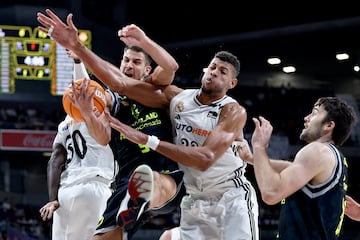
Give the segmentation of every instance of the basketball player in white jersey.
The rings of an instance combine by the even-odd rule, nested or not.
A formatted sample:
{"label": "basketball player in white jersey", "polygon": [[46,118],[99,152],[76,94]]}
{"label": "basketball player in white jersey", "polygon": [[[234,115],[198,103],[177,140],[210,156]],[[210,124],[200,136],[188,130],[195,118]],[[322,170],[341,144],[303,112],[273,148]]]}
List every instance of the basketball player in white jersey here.
{"label": "basketball player in white jersey", "polygon": [[[110,185],[114,178],[118,170],[116,161],[114,161],[113,153],[108,143],[110,140],[110,126],[101,126],[91,129],[99,129],[99,132],[89,132],[88,124],[95,124],[99,123],[90,119],[99,117],[92,113],[92,109],[88,108],[88,103],[84,106],[83,102],[88,102],[91,95],[83,94],[89,82],[87,73],[83,64],[75,64],[74,69],[74,79],[88,78],[83,81],[81,94],[75,94],[73,101],[81,110],[86,122],[78,122],[68,116],[58,125],[58,132],[54,141],[53,146],[54,150],[48,164],[48,178],[49,202],[39,210],[44,221],[53,217],[52,232],[52,240],[87,240],[92,238],[97,225],[98,221],[106,207],[106,201],[112,192]],[[110,100],[107,94],[107,103]]]}
{"label": "basketball player in white jersey", "polygon": [[[107,114],[112,126],[130,140],[138,144],[145,144],[151,148],[179,163],[180,169],[184,170],[184,182],[187,192],[181,203],[181,219],[179,227],[167,232],[174,239],[208,239],[234,240],[239,239],[259,239],[258,224],[258,205],[255,191],[251,184],[244,175],[247,164],[238,157],[237,146],[243,139],[243,130],[247,116],[246,111],[237,101],[226,94],[228,90],[236,86],[240,63],[234,55],[224,50],[216,54],[205,71],[201,80],[202,84],[201,89],[181,89],[173,85],[160,89],[144,83],[129,83],[123,91],[139,101],[146,99],[148,104],[154,107],[169,107],[174,135],[174,144],[165,141],[161,141],[155,136],[150,136],[135,130]],[[107,78],[115,81],[115,78]]]}

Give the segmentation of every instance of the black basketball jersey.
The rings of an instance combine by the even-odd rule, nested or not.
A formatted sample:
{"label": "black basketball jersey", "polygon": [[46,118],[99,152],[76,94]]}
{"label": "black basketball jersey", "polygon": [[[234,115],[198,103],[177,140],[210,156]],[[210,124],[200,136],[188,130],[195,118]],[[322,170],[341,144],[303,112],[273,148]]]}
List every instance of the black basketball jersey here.
{"label": "black basketball jersey", "polygon": [[314,240],[319,239],[323,240],[328,239],[337,239],[341,233],[344,214],[346,189],[348,176],[347,175],[347,166],[346,159],[338,150],[335,146],[329,143],[323,143],[328,145],[333,151],[336,157],[336,167],[330,179],[324,183],[315,186],[307,184],[301,189],[287,198],[282,200],[281,204],[278,239],[302,239],[300,240],[309,239]]}
{"label": "black basketball jersey", "polygon": [[[121,133],[113,129],[110,145],[113,151],[115,159],[117,160],[120,169],[116,179],[116,186],[122,181],[122,184],[127,183],[128,178],[135,168],[141,164],[147,164],[154,170],[159,172],[164,171],[172,171],[179,168],[177,163],[150,149],[148,146],[140,144],[135,144],[126,139]],[[155,135],[161,140],[172,142],[171,123],[166,110],[147,107],[142,105],[137,102],[130,99],[125,96],[120,95],[116,95],[117,102],[113,104],[112,115],[122,122],[148,135]]]}

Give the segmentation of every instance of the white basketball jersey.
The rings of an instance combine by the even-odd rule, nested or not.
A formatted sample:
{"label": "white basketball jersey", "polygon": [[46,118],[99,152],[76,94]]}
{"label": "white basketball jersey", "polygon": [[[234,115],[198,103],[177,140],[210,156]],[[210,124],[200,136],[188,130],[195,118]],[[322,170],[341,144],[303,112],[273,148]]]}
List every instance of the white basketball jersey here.
{"label": "white basketball jersey", "polygon": [[67,153],[67,160],[65,166],[65,171],[62,172],[61,177],[61,186],[74,185],[79,183],[88,181],[88,179],[92,179],[96,176],[100,176],[107,180],[110,184],[113,180],[117,170],[117,164],[114,160],[112,151],[109,145],[104,146],[97,143],[95,139],[90,136],[85,122],[73,122],[71,117],[67,116],[65,120],[58,126],[58,133],[53,143],[59,143],[66,147]]}
{"label": "white basketball jersey", "polygon": [[[236,100],[228,96],[224,96],[223,98],[208,105],[204,105],[199,102],[196,97],[199,93],[199,89],[189,89],[183,91],[172,99],[170,106],[170,113],[174,131],[174,143],[189,146],[201,146],[217,125],[222,107],[229,103],[236,102]],[[241,185],[243,180],[246,181],[243,175],[245,171],[246,163],[241,160],[237,154],[235,141],[218,160],[206,171],[201,171],[179,164],[180,168],[185,172],[184,181],[188,192],[194,196],[200,196],[204,193],[209,194],[209,192],[220,193],[225,192],[227,186],[230,187]]]}

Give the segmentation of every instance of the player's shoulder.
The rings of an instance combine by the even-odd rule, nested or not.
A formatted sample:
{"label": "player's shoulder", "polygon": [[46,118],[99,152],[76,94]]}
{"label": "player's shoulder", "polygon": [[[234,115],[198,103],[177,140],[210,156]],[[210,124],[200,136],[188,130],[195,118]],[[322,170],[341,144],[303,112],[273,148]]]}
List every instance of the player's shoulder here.
{"label": "player's shoulder", "polygon": [[169,85],[165,87],[164,86],[163,91],[164,93],[169,100],[170,100],[180,93],[184,91],[184,89],[179,87],[175,85]]}
{"label": "player's shoulder", "polygon": [[330,155],[333,156],[333,150],[330,148],[329,144],[322,142],[318,141],[314,141],[307,144],[299,150],[298,154],[299,154],[304,157],[309,158],[314,158],[318,159],[323,158],[328,158]]}
{"label": "player's shoulder", "polygon": [[71,123],[74,120],[68,115],[66,115],[65,119],[61,122],[59,123],[58,128],[58,132],[62,132],[70,130],[69,129],[69,127]]}
{"label": "player's shoulder", "polygon": [[241,105],[234,99],[233,100],[225,102],[222,108],[222,112],[232,113],[236,115],[242,115],[247,114],[246,109],[245,107]]}

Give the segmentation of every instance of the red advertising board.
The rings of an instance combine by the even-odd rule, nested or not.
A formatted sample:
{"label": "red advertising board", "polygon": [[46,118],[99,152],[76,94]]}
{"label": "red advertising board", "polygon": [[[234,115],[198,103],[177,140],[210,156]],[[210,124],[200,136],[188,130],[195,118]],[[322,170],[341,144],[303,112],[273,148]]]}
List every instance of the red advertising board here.
{"label": "red advertising board", "polygon": [[27,151],[52,151],[52,144],[54,139],[56,135],[56,131],[29,130],[22,130],[4,129],[0,129],[0,149],[3,150]]}

